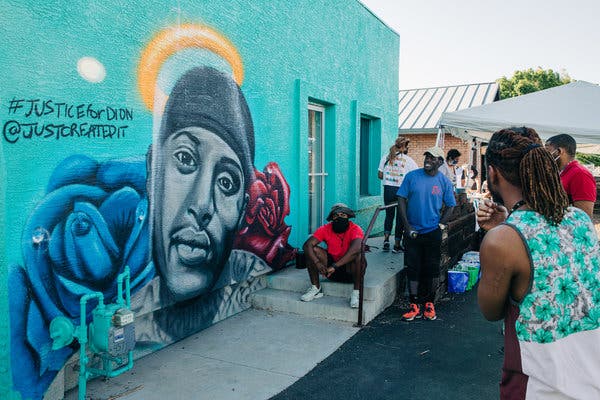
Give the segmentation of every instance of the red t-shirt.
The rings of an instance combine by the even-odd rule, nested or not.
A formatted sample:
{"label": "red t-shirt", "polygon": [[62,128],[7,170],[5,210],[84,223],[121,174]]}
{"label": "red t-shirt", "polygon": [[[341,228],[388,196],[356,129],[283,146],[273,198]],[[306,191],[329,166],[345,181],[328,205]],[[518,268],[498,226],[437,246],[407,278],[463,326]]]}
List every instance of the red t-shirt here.
{"label": "red t-shirt", "polygon": [[575,160],[573,160],[561,171],[561,181],[571,203],[578,201],[587,201],[596,202],[596,183],[594,178],[590,171]]}
{"label": "red t-shirt", "polygon": [[343,233],[338,234],[333,231],[331,223],[328,223],[318,228],[313,234],[314,237],[321,242],[325,242],[327,246],[327,251],[332,257],[334,261],[338,261],[340,259],[346,254],[352,241],[356,239],[362,239],[364,235],[361,227],[349,220],[349,228]]}

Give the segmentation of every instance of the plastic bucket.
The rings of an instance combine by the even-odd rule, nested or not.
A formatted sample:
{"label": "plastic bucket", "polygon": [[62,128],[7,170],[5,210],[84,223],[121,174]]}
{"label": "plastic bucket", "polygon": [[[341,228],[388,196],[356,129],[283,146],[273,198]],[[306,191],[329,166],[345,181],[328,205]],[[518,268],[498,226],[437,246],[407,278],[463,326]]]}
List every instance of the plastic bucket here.
{"label": "plastic bucket", "polygon": [[469,275],[467,272],[454,270],[448,270],[448,293],[463,293],[467,290],[467,286],[469,279]]}
{"label": "plastic bucket", "polygon": [[480,267],[478,266],[469,266],[468,269],[468,277],[467,290],[471,290],[477,283],[479,278],[479,273]]}

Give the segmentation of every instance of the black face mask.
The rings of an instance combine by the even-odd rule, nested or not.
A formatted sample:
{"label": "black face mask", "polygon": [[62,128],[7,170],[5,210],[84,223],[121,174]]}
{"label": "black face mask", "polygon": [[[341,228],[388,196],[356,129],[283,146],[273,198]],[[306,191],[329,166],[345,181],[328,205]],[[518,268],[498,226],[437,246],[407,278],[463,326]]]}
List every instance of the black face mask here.
{"label": "black face mask", "polygon": [[345,232],[348,228],[349,226],[349,222],[348,218],[346,218],[338,217],[332,221],[332,228],[335,233],[341,233]]}

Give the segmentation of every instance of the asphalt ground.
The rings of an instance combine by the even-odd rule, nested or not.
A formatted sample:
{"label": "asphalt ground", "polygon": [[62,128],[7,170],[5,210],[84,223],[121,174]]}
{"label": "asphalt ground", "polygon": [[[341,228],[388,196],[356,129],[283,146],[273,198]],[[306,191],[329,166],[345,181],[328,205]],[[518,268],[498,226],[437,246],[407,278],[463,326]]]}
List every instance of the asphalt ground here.
{"label": "asphalt ground", "polygon": [[408,305],[404,299],[399,299],[307,374],[271,400],[300,399],[434,399],[438,400],[453,399],[497,399],[499,395],[499,385],[503,355],[502,348],[501,322],[490,322],[485,320],[478,310],[476,288],[464,294],[447,294],[436,306],[438,318],[434,321],[421,319],[410,322],[402,321],[401,316],[406,310]]}

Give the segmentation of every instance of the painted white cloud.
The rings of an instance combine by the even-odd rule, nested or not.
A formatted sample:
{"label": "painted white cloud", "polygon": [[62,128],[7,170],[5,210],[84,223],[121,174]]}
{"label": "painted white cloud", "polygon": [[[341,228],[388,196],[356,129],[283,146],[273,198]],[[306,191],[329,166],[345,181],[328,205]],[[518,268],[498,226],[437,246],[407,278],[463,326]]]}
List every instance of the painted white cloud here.
{"label": "painted white cloud", "polygon": [[105,79],[106,75],[106,70],[103,64],[94,57],[83,57],[77,61],[77,70],[80,76],[85,80],[92,83],[97,83],[101,82]]}

